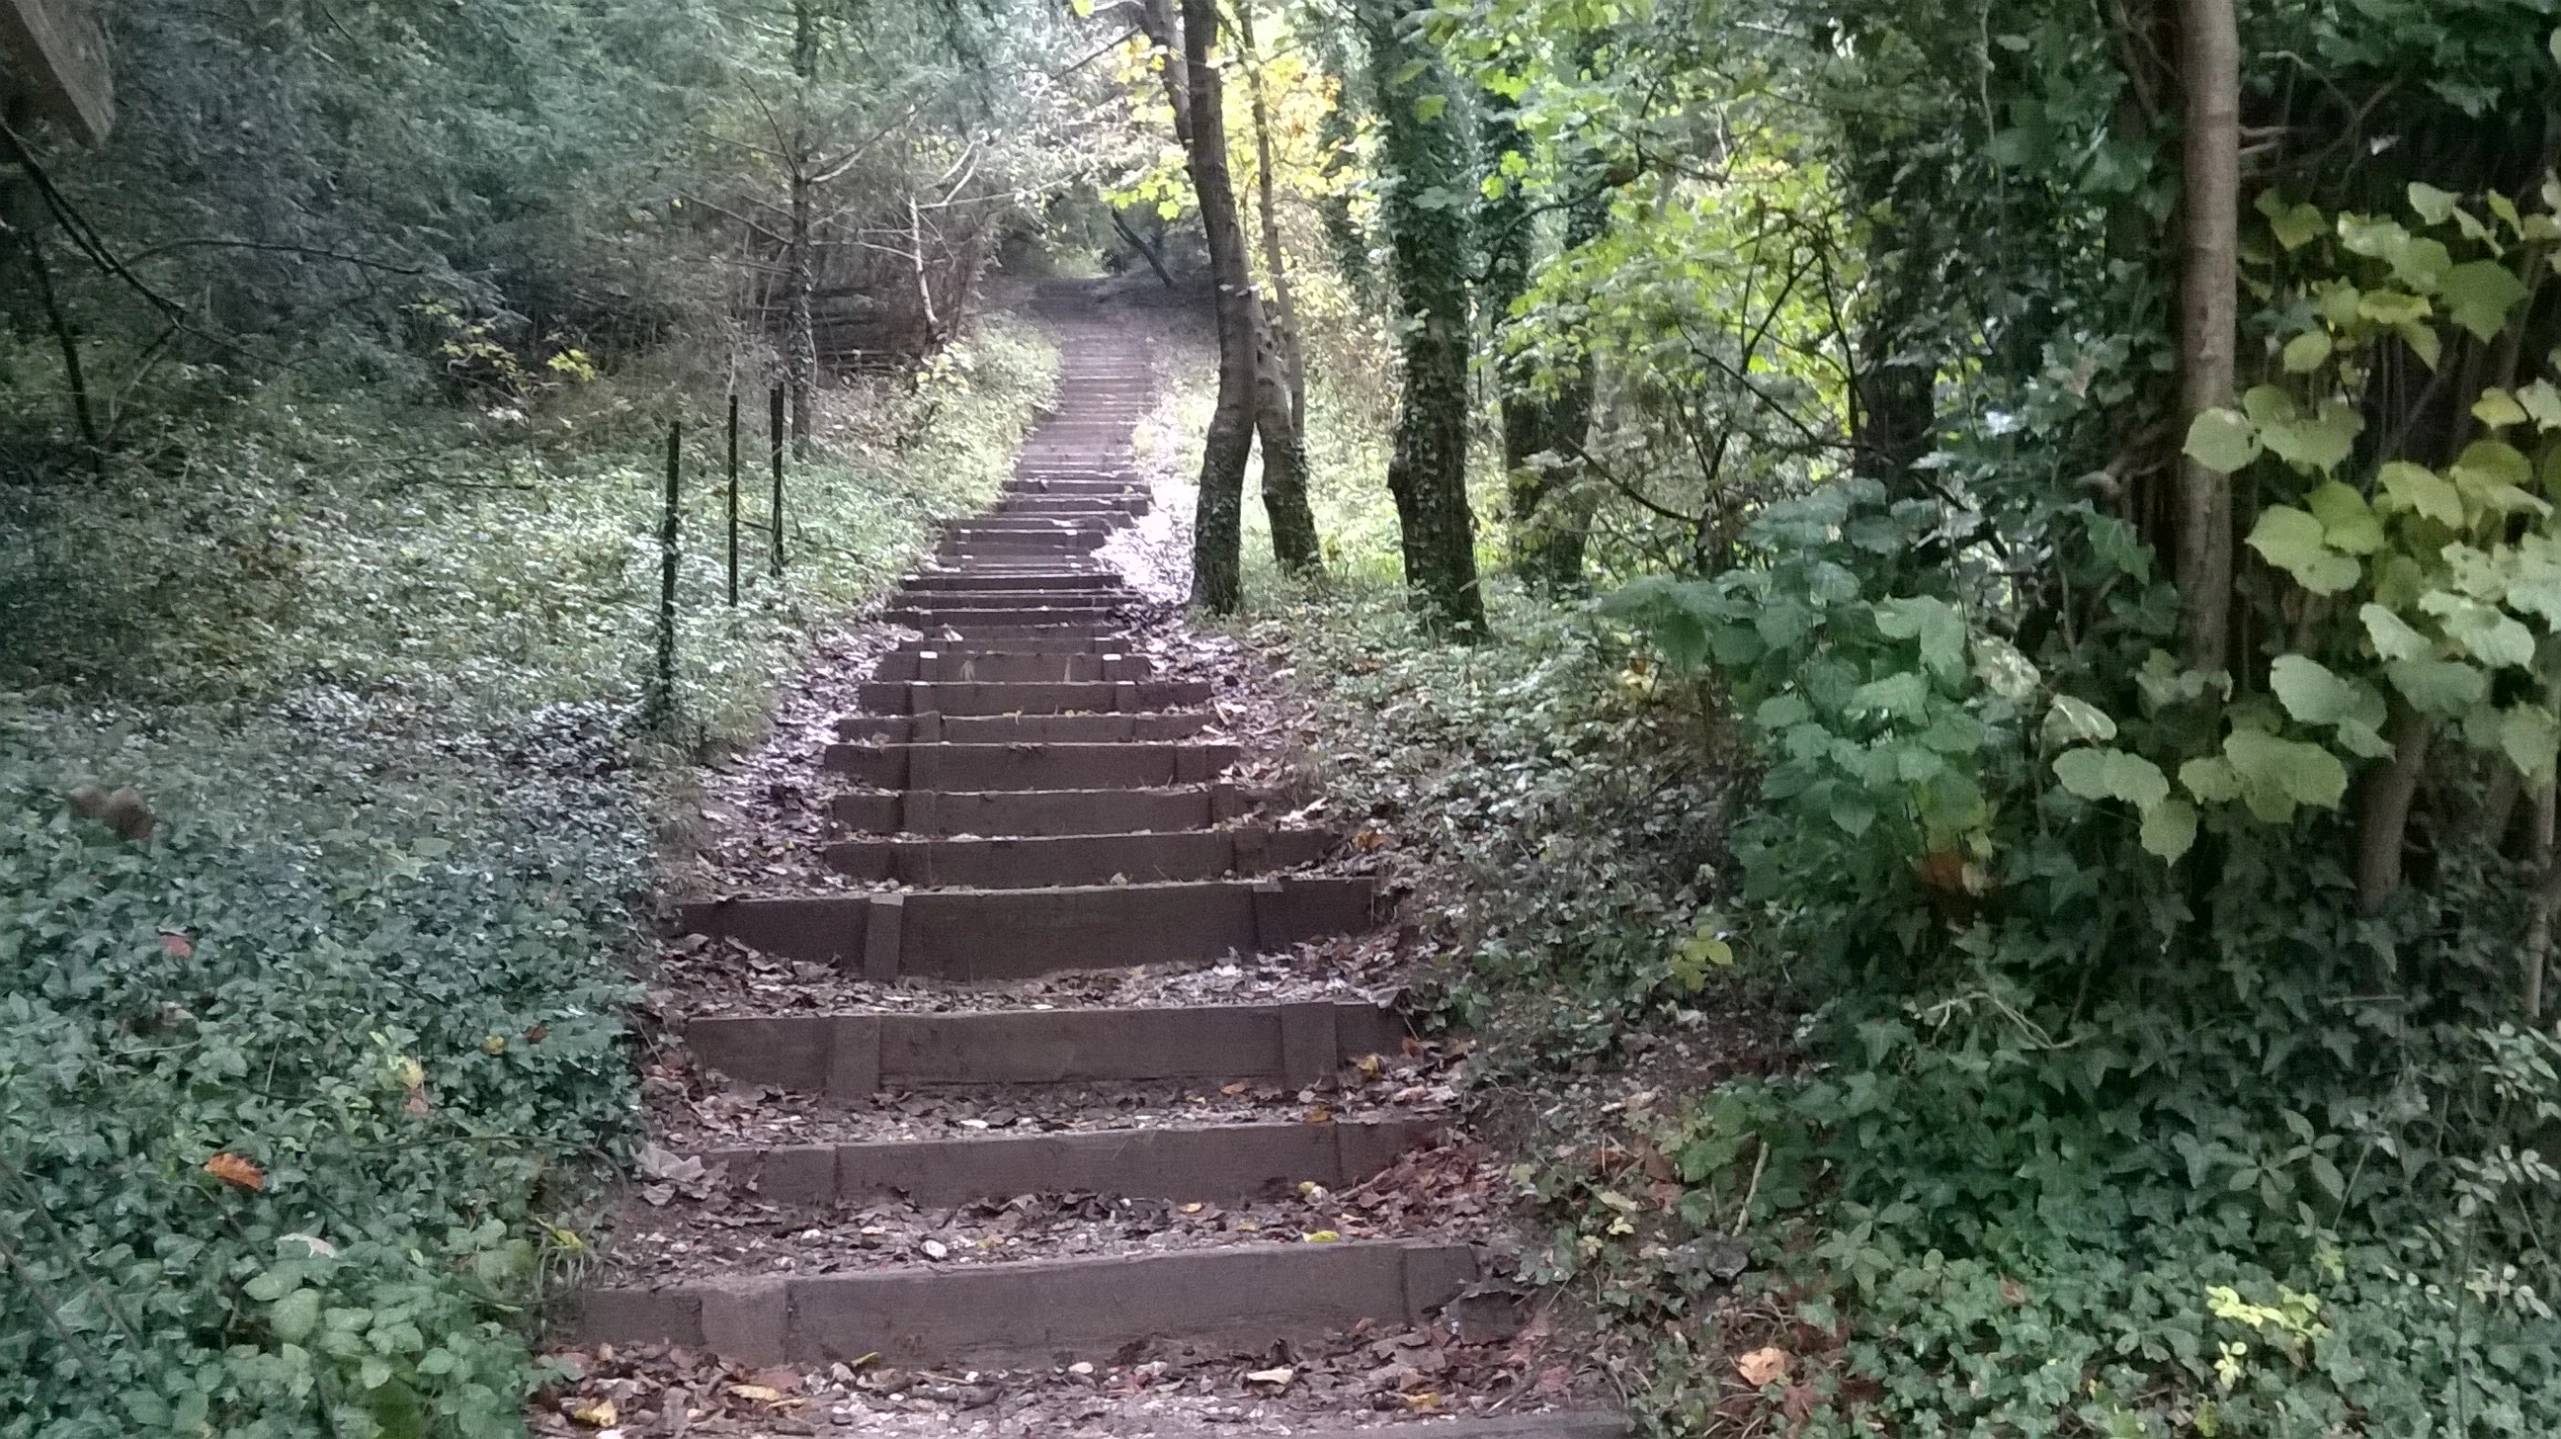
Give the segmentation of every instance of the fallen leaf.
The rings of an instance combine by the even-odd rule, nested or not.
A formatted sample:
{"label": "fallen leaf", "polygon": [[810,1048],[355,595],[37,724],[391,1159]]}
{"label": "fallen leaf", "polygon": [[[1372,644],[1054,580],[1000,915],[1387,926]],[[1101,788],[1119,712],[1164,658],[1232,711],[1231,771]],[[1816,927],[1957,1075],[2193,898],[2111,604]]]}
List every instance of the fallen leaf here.
{"label": "fallen leaf", "polygon": [[2005,1276],[2000,1281],[1999,1288],[2000,1296],[2004,1302],[2014,1307],[2026,1304],[2028,1297],[2028,1291],[2019,1281]]}
{"label": "fallen leaf", "polygon": [[1418,1391],[1399,1396],[1411,1412],[1437,1412],[1442,1406],[1445,1397],[1438,1392],[1428,1391]]}
{"label": "fallen leaf", "polygon": [[1242,1094],[1252,1087],[1251,1081],[1241,1080],[1221,1086],[1221,1093],[1230,1096]]}
{"label": "fallen leaf", "polygon": [[1189,1215],[1200,1213],[1205,1207],[1205,1202],[1194,1201],[1179,1205],[1179,1212]]}
{"label": "fallen leaf", "polygon": [[1330,1123],[1334,1118],[1334,1111],[1328,1106],[1319,1103],[1307,1111],[1305,1121],[1312,1124]]}
{"label": "fallen leaf", "polygon": [[1323,1229],[1307,1233],[1303,1236],[1304,1242],[1322,1244],[1338,1242],[1341,1236],[1338,1231],[1331,1229]]}
{"label": "fallen leaf", "polygon": [[580,1422],[599,1429],[611,1427],[617,1423],[619,1416],[616,1407],[610,1398],[603,1398],[589,1405],[571,1410],[571,1417]]}
{"label": "fallen leaf", "polygon": [[797,1370],[787,1367],[774,1367],[757,1371],[750,1378],[751,1383],[773,1389],[789,1395],[803,1387],[803,1377]]}
{"label": "fallen leaf", "polygon": [[158,936],[158,943],[165,953],[174,958],[181,960],[190,959],[194,953],[192,942],[189,937],[182,933],[163,931]]}
{"label": "fallen leaf", "polygon": [[213,1156],[205,1162],[204,1169],[221,1181],[239,1188],[252,1191],[264,1190],[265,1178],[259,1166],[248,1158],[224,1151]]}
{"label": "fallen leaf", "polygon": [[536,1024],[525,1031],[525,1038],[529,1044],[540,1044],[548,1037],[548,1026],[543,1024]]}
{"label": "fallen leaf", "polygon": [[431,1106],[422,1087],[412,1086],[407,1092],[404,1102],[404,1111],[415,1117],[425,1117],[431,1113]]}
{"label": "fallen leaf", "polygon": [[1295,1376],[1295,1371],[1287,1367],[1277,1367],[1247,1373],[1243,1376],[1246,1382],[1281,1387],[1285,1387],[1291,1383]]}
{"label": "fallen leaf", "polygon": [[1375,1081],[1382,1076],[1384,1069],[1384,1060],[1378,1053],[1369,1053],[1361,1056],[1355,1063],[1356,1070],[1366,1080]]}
{"label": "fallen leaf", "polygon": [[1757,1388],[1783,1379],[1789,1371],[1790,1357],[1786,1351],[1776,1346],[1769,1346],[1746,1353],[1738,1359],[1736,1365],[1738,1373],[1745,1383]]}
{"label": "fallen leaf", "polygon": [[786,1395],[777,1389],[762,1384],[732,1384],[728,1392],[737,1397],[763,1403],[771,1407],[784,1407],[805,1402],[798,1398]]}
{"label": "fallen leaf", "polygon": [[939,1240],[927,1239],[922,1243],[922,1249],[929,1259],[939,1260],[946,1258],[949,1252],[948,1247]]}

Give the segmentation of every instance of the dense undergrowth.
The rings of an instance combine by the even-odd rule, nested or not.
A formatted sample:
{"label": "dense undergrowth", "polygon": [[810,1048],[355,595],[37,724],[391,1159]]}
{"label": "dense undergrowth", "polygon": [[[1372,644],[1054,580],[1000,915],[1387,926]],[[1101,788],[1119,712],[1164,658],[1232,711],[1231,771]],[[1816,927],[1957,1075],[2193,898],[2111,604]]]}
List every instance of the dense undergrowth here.
{"label": "dense undergrowth", "polygon": [[[467,409],[275,385],[140,444],[99,482],[60,473],[0,490],[0,969],[0,1435],[517,1433],[543,1302],[581,1262],[580,1205],[635,1123],[635,1090],[621,1020],[660,806],[690,755],[752,736],[772,684],[810,634],[886,584],[939,517],[982,504],[1052,373],[1045,341],[999,320],[948,352],[917,380],[835,392],[819,450],[788,477],[786,574],[766,575],[764,476],[751,447],[740,606],[723,604],[715,436],[706,424],[690,446],[675,720],[645,728],[664,430],[687,377],[624,375]],[[68,809],[67,790],[133,785],[158,822],[138,843]]]}

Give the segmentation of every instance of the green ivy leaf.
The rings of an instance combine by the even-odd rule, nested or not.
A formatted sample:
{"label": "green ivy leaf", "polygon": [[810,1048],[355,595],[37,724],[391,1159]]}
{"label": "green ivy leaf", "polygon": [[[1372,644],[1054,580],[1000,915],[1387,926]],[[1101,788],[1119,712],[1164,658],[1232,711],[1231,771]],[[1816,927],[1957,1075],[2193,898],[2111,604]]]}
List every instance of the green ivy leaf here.
{"label": "green ivy leaf", "polygon": [[1966,628],[1962,613],[1945,601],[1930,596],[1892,598],[1876,603],[1875,618],[1880,632],[1893,639],[1917,639],[1923,663],[1943,677],[1953,677],[1964,672]]}
{"label": "green ivy leaf", "polygon": [[2472,407],[2472,414],[2486,426],[2496,429],[2527,423],[2529,415],[2517,398],[2504,389],[2493,387],[2485,390]]}
{"label": "green ivy leaf", "polygon": [[2022,703],[2034,694],[2043,677],[2036,665],[2008,641],[1987,634],[1975,637],[1972,642],[1974,673],[1995,695],[2014,704]]}
{"label": "green ivy leaf", "polygon": [[2189,759],[2179,769],[2180,784],[2200,802],[2216,804],[2226,803],[2239,797],[2241,789],[2239,776],[2230,761],[2218,755]]}
{"label": "green ivy leaf", "polygon": [[2357,560],[2325,545],[2323,524],[2310,513],[2279,504],[2264,509],[2246,542],[2272,564],[2289,572],[2302,587],[2316,594],[2332,594],[2351,588],[2363,574]]}
{"label": "green ivy leaf", "polygon": [[2487,693],[2487,678],[2479,669],[2458,659],[2412,659],[2389,662],[2385,667],[2386,677],[2411,705],[2424,714],[2441,718],[2459,716],[2482,701]]}
{"label": "green ivy leaf", "polygon": [[2382,527],[2362,495],[2345,484],[2332,479],[2317,487],[2307,496],[2305,502],[2310,511],[2322,524],[2324,541],[2331,547],[2350,554],[2365,555],[2381,550],[2386,542]]}
{"label": "green ivy leaf", "polygon": [[2444,224],[2453,213],[2458,198],[2455,194],[2424,183],[2412,182],[2407,188],[2407,196],[2412,207],[2427,224]]}
{"label": "green ivy leaf", "polygon": [[2300,248],[2322,234],[2328,226],[2320,210],[2309,203],[2286,204],[2272,191],[2263,191],[2255,206],[2267,220],[2278,243],[2289,252]]}
{"label": "green ivy leaf", "polygon": [[2505,328],[2509,312],[2528,295],[2527,287],[2505,266],[2490,260],[2477,260],[2455,266],[2445,274],[2439,292],[2447,303],[2450,318],[2485,343],[2494,338]]}
{"label": "green ivy leaf", "polygon": [[2461,529],[2465,524],[2465,513],[2460,493],[2453,484],[2426,467],[2404,461],[2393,461],[2382,466],[2379,476],[2388,507],[2413,512],[2452,528]]}
{"label": "green ivy leaf", "polygon": [[2119,799],[2147,811],[2168,797],[2169,782],[2157,765],[2144,757],[2110,747],[2090,747],[2067,750],[2053,762],[2057,778],[2066,790],[2087,800]]}
{"label": "green ivy leaf", "polygon": [[2499,609],[2451,591],[2438,590],[2420,596],[2420,608],[2439,618],[2448,637],[2482,663],[2493,668],[2531,665],[2535,641],[2523,625]]}
{"label": "green ivy leaf", "polygon": [[2255,427],[2247,417],[2231,409],[2217,408],[2200,412],[2191,425],[2183,450],[2189,458],[2218,473],[2230,474],[2245,467],[2259,456],[2261,450]]}
{"label": "green ivy leaf", "polygon": [[1862,685],[1853,691],[1847,707],[1854,712],[1874,712],[1889,718],[1916,718],[1926,706],[1928,687],[1926,679],[1919,672],[1907,671],[1887,676]]}
{"label": "green ivy leaf", "polygon": [[1432,94],[1418,97],[1414,104],[1414,112],[1417,120],[1426,123],[1437,121],[1446,110],[1449,102],[1448,95]]}
{"label": "green ivy leaf", "polygon": [[2290,820],[2297,806],[2334,808],[2348,787],[2346,769],[2337,757],[2319,745],[2283,739],[2259,730],[2237,729],[2227,736],[2222,749],[2239,781],[2242,800],[2257,818],[2273,824]]}
{"label": "green ivy leaf", "polygon": [[2537,782],[2548,782],[2553,778],[2556,754],[2561,752],[2561,722],[2550,709],[2538,704],[2518,704],[2502,710],[2498,731],[2498,746],[2526,779]]}
{"label": "green ivy leaf", "polygon": [[2391,610],[2379,604],[2369,603],[2360,608],[2359,614],[2378,653],[2387,661],[2426,659],[2434,655],[2435,646],[2424,634],[2409,625]]}
{"label": "green ivy leaf", "polygon": [[2144,811],[2139,839],[2143,849],[2173,864],[2192,848],[2198,829],[2198,814],[2195,808],[2185,801],[2169,797]]}
{"label": "green ivy leaf", "polygon": [[2058,747],[2085,741],[2102,742],[2114,739],[2118,731],[2115,721],[2103,711],[2076,697],[2058,694],[2054,699],[2041,726],[2041,735],[2046,745]]}
{"label": "green ivy leaf", "polygon": [[300,1343],[318,1328],[321,1314],[321,1296],[318,1290],[304,1287],[296,1289],[272,1305],[269,1316],[270,1327],[278,1338],[288,1343]]}
{"label": "green ivy leaf", "polygon": [[2317,370],[2331,358],[2335,347],[2331,337],[2326,331],[2314,330],[2296,336],[2284,345],[2281,355],[2281,364],[2286,373],[2303,374]]}
{"label": "green ivy leaf", "polygon": [[1762,730],[1775,734],[1802,723],[1811,717],[1811,707],[1802,697],[1794,694],[1783,694],[1766,699],[1755,711],[1755,722]]}

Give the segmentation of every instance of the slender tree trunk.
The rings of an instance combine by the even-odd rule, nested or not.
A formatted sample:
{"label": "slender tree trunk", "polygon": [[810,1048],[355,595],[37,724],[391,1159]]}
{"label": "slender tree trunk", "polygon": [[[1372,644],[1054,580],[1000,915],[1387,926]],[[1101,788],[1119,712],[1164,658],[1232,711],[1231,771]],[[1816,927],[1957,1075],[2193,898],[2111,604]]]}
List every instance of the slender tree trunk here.
{"label": "slender tree trunk", "polygon": [[[2200,412],[2231,404],[2235,382],[2239,160],[2239,46],[2233,0],[2176,0],[2184,116],[2181,319],[2181,435]],[[2207,672],[2227,670],[2233,579],[2233,514],[2229,477],[2181,457],[2176,566],[2191,666]]]}
{"label": "slender tree trunk", "polygon": [[796,165],[790,180],[789,222],[786,263],[787,321],[785,366],[789,392],[794,458],[806,460],[811,440],[811,401],[817,365],[814,318],[814,277],[813,266],[814,188],[806,172]]}
{"label": "slender tree trunk", "polygon": [[1303,448],[1306,394],[1303,348],[1285,250],[1277,214],[1275,161],[1265,84],[1252,27],[1251,0],[1236,0],[1240,46],[1248,66],[1249,92],[1257,155],[1257,195],[1264,262],[1272,284],[1274,312],[1270,317],[1278,332],[1292,415],[1291,430]]}
{"label": "slender tree trunk", "polygon": [[1191,172],[1211,260],[1220,353],[1218,393],[1206,440],[1194,526],[1193,601],[1217,613],[1232,613],[1242,605],[1240,558],[1243,478],[1252,446],[1255,417],[1255,299],[1250,285],[1244,240],[1227,163],[1220,74],[1209,58],[1218,23],[1215,0],[1183,0],[1182,10]]}
{"label": "slender tree trunk", "polygon": [[1380,135],[1380,157],[1389,188],[1381,209],[1391,245],[1398,304],[1405,321],[1402,394],[1388,481],[1398,511],[1407,584],[1428,629],[1465,640],[1483,636],[1485,617],[1475,562],[1473,524],[1465,490],[1470,332],[1467,215],[1445,199],[1466,183],[1451,104],[1456,81],[1409,29],[1413,19],[1429,11],[1429,0],[1374,0],[1363,9]]}
{"label": "slender tree trunk", "polygon": [[1255,348],[1256,422],[1263,462],[1262,488],[1276,561],[1287,572],[1305,576],[1321,571],[1320,541],[1308,497],[1304,443],[1289,389],[1286,359],[1275,336],[1268,308],[1258,303],[1254,309],[1259,323]]}

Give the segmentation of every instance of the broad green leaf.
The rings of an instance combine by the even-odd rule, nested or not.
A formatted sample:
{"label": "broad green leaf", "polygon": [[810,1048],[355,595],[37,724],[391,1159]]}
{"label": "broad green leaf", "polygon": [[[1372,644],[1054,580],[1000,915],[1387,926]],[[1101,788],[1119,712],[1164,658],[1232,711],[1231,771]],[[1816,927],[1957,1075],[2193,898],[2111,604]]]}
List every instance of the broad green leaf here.
{"label": "broad green leaf", "polygon": [[2514,552],[2503,548],[2496,556],[2461,542],[2453,542],[2442,547],[2439,553],[2446,563],[2454,588],[2475,599],[2495,604],[2503,599],[2510,574],[2514,567]]}
{"label": "broad green leaf", "polygon": [[1800,696],[1793,694],[1781,694],[1764,701],[1755,712],[1755,722],[1762,729],[1774,735],[1809,720],[1812,713],[1810,705]]}
{"label": "broad green leaf", "polygon": [[2453,213],[2458,197],[2453,193],[2419,182],[2412,182],[2407,188],[2408,199],[2412,207],[2427,224],[2444,224]]}
{"label": "broad green leaf", "polygon": [[2221,671],[2209,673],[2183,667],[2166,651],[2154,648],[2134,676],[2149,706],[2158,709],[2195,701],[2211,690],[2220,698],[2228,698],[2230,690],[2229,675]]}
{"label": "broad green leaf", "polygon": [[2364,420],[2352,406],[2336,399],[2324,399],[2315,417],[2259,424],[2260,438],[2266,448],[2298,467],[2330,472],[2349,457],[2355,440],[2364,427]]}
{"label": "broad green leaf", "polygon": [[2537,704],[2518,704],[2502,710],[2499,731],[2499,747],[2520,772],[2530,780],[2547,781],[2553,776],[2556,752],[2561,750],[2561,723],[2549,708]]}
{"label": "broad green leaf", "polygon": [[2119,799],[2147,811],[2169,797],[2169,782],[2157,765],[2141,756],[2107,746],[2070,749],[2055,759],[2056,777],[2069,792],[2087,799]]}
{"label": "broad green leaf", "polygon": [[2472,414],[2485,425],[2495,429],[2526,423],[2530,416],[2517,398],[2504,389],[2493,387],[2485,390],[2472,407]]}
{"label": "broad green leaf", "polygon": [[2283,739],[2259,730],[2237,729],[2227,736],[2222,749],[2239,781],[2243,801],[2256,817],[2273,824],[2288,821],[2298,805],[2333,808],[2346,792],[2346,769],[2337,757],[2319,745]]}
{"label": "broad green leaf", "polygon": [[2139,841],[2145,850],[2169,862],[2176,862],[2193,846],[2198,826],[2198,814],[2194,807],[2185,801],[2170,797],[2144,810]]}
{"label": "broad green leaf", "polygon": [[2358,312],[2363,319],[2382,325],[2395,326],[2417,322],[2431,316],[2433,309],[2430,301],[2424,297],[2397,291],[2377,290],[2365,292],[2359,299]]}
{"label": "broad green leaf", "polygon": [[2361,293],[2356,286],[2346,280],[2323,281],[2316,287],[2314,305],[2316,312],[2331,328],[2344,330],[2358,323],[2362,317],[2360,306]]}
{"label": "broad green leaf", "polygon": [[2352,587],[2363,574],[2357,560],[2325,545],[2323,526],[2312,514],[2288,506],[2276,505],[2263,510],[2246,542],[2270,563],[2289,572],[2302,587],[2316,594],[2334,594]]}
{"label": "broad green leaf", "polygon": [[2368,603],[2360,609],[2359,614],[2379,655],[2387,661],[2427,659],[2433,655],[2435,646],[2424,634],[2409,625],[2389,609],[2379,604]]}
{"label": "broad green leaf", "polygon": [[2309,373],[2318,369],[2330,359],[2335,345],[2327,331],[2313,330],[2296,336],[2283,347],[2281,361],[2283,369],[2290,374]]}
{"label": "broad green leaf", "polygon": [[2412,659],[2388,662],[2384,668],[2388,679],[2409,703],[2423,714],[2441,718],[2458,716],[2481,702],[2488,692],[2485,673],[2464,661],[2448,659]]}
{"label": "broad green leaf", "polygon": [[2442,339],[2434,328],[2413,319],[2397,324],[2393,328],[2395,333],[2432,372],[2438,368],[2442,352]]}
{"label": "broad green leaf", "polygon": [[2008,641],[1987,634],[1977,636],[1972,640],[1973,672],[1995,695],[2014,704],[2022,703],[2033,695],[2042,679],[2037,666]]}
{"label": "broad green leaf", "polygon": [[2071,695],[2056,695],[2042,724],[2040,733],[2046,744],[2057,747],[2086,741],[2105,742],[2117,735],[2116,721],[2096,707]]}
{"label": "broad green leaf", "polygon": [[2336,220],[2337,230],[2344,247],[2352,253],[2369,258],[2387,258],[2409,240],[2408,231],[2397,222],[2387,219],[2376,219],[2352,213],[2341,213]]}
{"label": "broad green leaf", "polygon": [[2272,191],[2265,191],[2257,200],[2256,207],[2269,223],[2273,234],[2283,248],[2289,252],[2300,248],[2319,236],[2328,226],[2319,208],[2307,203],[2286,204]]}
{"label": "broad green leaf", "polygon": [[2291,393],[2276,384],[2262,384],[2245,391],[2240,398],[2241,409],[2254,425],[2263,426],[2290,422],[2300,418],[2300,409]]}
{"label": "broad green leaf", "polygon": [[1945,601],[1932,596],[1890,598],[1875,604],[1875,618],[1880,632],[1892,639],[1918,639],[1922,660],[1933,672],[1951,677],[1964,671],[1966,628],[1962,613]]}
{"label": "broad green leaf", "polygon": [[1441,93],[1418,97],[1414,103],[1414,114],[1418,121],[1429,123],[1439,119],[1448,106],[1449,98]]}
{"label": "broad green leaf", "polygon": [[2531,532],[2520,541],[2514,553],[2514,569],[2508,579],[2503,600],[2510,608],[2545,619],[2547,629],[2561,633],[2561,542]]}
{"label": "broad green leaf", "polygon": [[2447,472],[2471,506],[2501,514],[2529,513],[2550,514],[2550,506],[2523,487],[2533,482],[2530,462],[2513,446],[2497,440],[2482,440],[2470,444]]}
{"label": "broad green leaf", "polygon": [[2395,460],[2382,466],[2379,478],[2385,492],[2384,507],[2412,512],[2459,530],[2465,523],[2465,514],[2460,493],[2452,483],[2423,466]]}
{"label": "broad green leaf", "polygon": [[2528,295],[2527,287],[2505,266],[2493,261],[2478,260],[2455,266],[2445,274],[2438,292],[2445,300],[2450,318],[2484,342],[2494,339],[2505,326],[2510,311]]}
{"label": "broad green leaf", "polygon": [[2387,258],[2397,279],[2418,292],[2437,292],[2453,267],[2451,255],[2443,242],[2423,237],[2408,237]]}
{"label": "broad green leaf", "polygon": [[1860,686],[1852,694],[1847,708],[1854,712],[1877,712],[1889,718],[1916,718],[1925,708],[1928,691],[1926,679],[1918,672],[1907,671],[1884,677]]}
{"label": "broad green leaf", "polygon": [[2306,506],[2321,523],[2325,542],[2333,548],[2355,555],[2371,554],[2384,547],[2385,537],[2382,527],[2362,495],[2345,484],[2332,479],[2317,487],[2305,499]]}
{"label": "broad green leaf", "polygon": [[2517,620],[2495,607],[2449,591],[2437,590],[2420,597],[2420,608],[2438,617],[2448,637],[2475,658],[2491,668],[2531,665],[2535,645],[2529,631]]}
{"label": "broad green leaf", "polygon": [[2486,206],[2512,233],[2522,235],[2522,220],[2514,202],[2505,195],[2495,190],[2486,192]]}
{"label": "broad green leaf", "polygon": [[2181,785],[2200,802],[2217,804],[2232,801],[2240,796],[2240,779],[2230,761],[2218,755],[2191,759],[2182,764],[2178,774]]}
{"label": "broad green leaf", "polygon": [[2288,654],[2278,656],[2270,665],[2269,685],[2292,718],[2309,725],[2336,725],[2347,721],[2377,727],[2386,719],[2387,707],[2383,697],[2364,684],[2345,679],[2306,655]]}
{"label": "broad green leaf", "polygon": [[2539,428],[2546,430],[2561,428],[2561,389],[2557,389],[2547,380],[2538,379],[2516,392],[2514,398]]}
{"label": "broad green leaf", "polygon": [[296,1289],[276,1302],[270,1310],[269,1319],[270,1327],[278,1338],[288,1343],[300,1343],[318,1328],[321,1310],[321,1296],[318,1290],[306,1287]]}
{"label": "broad green leaf", "polygon": [[2220,473],[2229,474],[2245,467],[2259,456],[2261,450],[2255,427],[2247,417],[2231,409],[2217,408],[2200,412],[2191,425],[2183,452],[2202,466]]}

